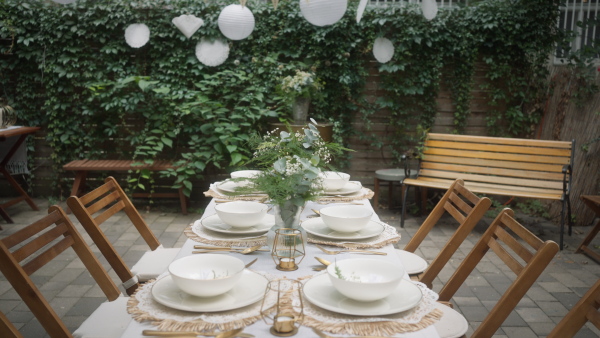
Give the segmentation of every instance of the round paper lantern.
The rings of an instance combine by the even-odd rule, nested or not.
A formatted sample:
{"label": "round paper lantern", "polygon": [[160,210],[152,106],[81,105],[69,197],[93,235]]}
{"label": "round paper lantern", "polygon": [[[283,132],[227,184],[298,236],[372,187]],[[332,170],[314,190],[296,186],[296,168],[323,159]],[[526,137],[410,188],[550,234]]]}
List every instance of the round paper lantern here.
{"label": "round paper lantern", "polygon": [[148,27],[144,24],[131,24],[126,28],[125,33],[125,37],[127,44],[134,48],[139,48],[145,45],[149,41],[150,31]]}
{"label": "round paper lantern", "polygon": [[373,47],[373,53],[378,62],[382,63],[386,63],[391,60],[394,54],[394,47],[392,43],[389,39],[380,37],[375,40]]}
{"label": "round paper lantern", "polygon": [[423,15],[427,20],[431,20],[435,18],[438,12],[438,6],[436,0],[422,0],[421,7]]}
{"label": "round paper lantern", "polygon": [[220,65],[227,60],[229,52],[229,46],[227,42],[221,39],[217,39],[213,41],[203,37],[196,47],[196,56],[200,62],[207,66],[216,66]]}
{"label": "round paper lantern", "polygon": [[252,13],[248,7],[237,4],[233,4],[224,8],[219,15],[218,20],[218,27],[223,35],[232,40],[240,40],[244,39],[250,35],[254,29],[255,25],[255,19]]}
{"label": "round paper lantern", "polygon": [[361,0],[357,8],[356,20],[358,24],[359,23],[362,17],[368,2],[370,1],[368,0]]}
{"label": "round paper lantern", "polygon": [[197,17],[193,15],[180,15],[180,16],[172,19],[172,23],[189,39],[204,23],[202,19]]}
{"label": "round paper lantern", "polygon": [[299,0],[300,9],[302,14],[307,21],[316,26],[325,26],[334,24],[342,18],[346,11],[347,7],[347,0]]}

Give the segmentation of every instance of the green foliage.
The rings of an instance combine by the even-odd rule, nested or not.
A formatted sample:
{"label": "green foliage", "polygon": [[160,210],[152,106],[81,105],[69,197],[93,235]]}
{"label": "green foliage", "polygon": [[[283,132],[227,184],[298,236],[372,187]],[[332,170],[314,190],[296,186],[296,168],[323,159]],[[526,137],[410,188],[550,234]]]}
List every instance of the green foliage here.
{"label": "green foliage", "polygon": [[[368,128],[374,115],[386,110],[392,112],[388,122],[393,132],[390,139],[381,139],[373,134],[358,135],[378,147],[388,144],[399,160],[407,145],[421,137],[413,127],[420,124],[424,130],[431,128],[436,116],[436,100],[442,84],[451,89],[457,133],[462,132],[469,116],[472,90],[485,90],[497,110],[487,116],[491,129],[498,134],[519,135],[527,132],[540,116],[539,109],[532,109],[545,93],[546,60],[556,42],[563,38],[555,24],[558,2],[545,0],[481,1],[472,6],[442,9],[433,21],[424,20],[418,6],[368,8],[359,25],[355,20],[357,1],[350,1],[347,14],[333,26],[317,27],[310,24],[301,15],[296,1],[281,1],[276,11],[269,2],[251,0],[248,4],[256,18],[256,29],[247,39],[230,42],[229,59],[219,67],[205,67],[195,58],[194,49],[202,37],[220,37],[217,20],[221,7],[236,1],[144,0],[79,1],[69,5],[59,5],[50,1],[28,1],[6,0],[0,4],[0,38],[16,37],[14,46],[0,45],[0,54],[12,49],[13,56],[0,58],[0,86],[24,124],[43,126],[53,153],[57,187],[60,183],[60,169],[64,163],[77,158],[99,158],[120,156],[146,162],[161,158],[175,160],[179,167],[163,174],[175,178],[177,187],[183,186],[189,195],[193,181],[210,172],[236,166],[248,160],[253,150],[247,143],[253,131],[261,131],[269,117],[290,120],[290,105],[275,91],[281,79],[299,69],[314,72],[324,85],[320,97],[312,101],[311,116],[320,121],[334,122],[336,141],[347,141],[353,134],[352,122],[356,113]],[[372,101],[363,95],[372,53],[372,42],[379,36],[388,37],[395,45],[393,61],[379,66],[378,100]],[[144,22],[151,30],[150,43],[138,49],[130,48],[122,36],[128,24]],[[190,12],[206,22],[189,40],[171,24],[172,18]],[[474,64],[481,60],[488,66],[486,87],[476,89],[473,82]],[[152,179],[148,172],[139,172],[132,182],[146,187],[141,179]]]}

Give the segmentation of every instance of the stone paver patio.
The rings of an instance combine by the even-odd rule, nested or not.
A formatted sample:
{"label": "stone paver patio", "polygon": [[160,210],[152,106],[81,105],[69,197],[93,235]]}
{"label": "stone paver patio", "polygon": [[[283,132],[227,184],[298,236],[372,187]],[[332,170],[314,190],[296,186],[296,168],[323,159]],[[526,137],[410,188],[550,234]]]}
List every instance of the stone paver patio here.
{"label": "stone paver patio", "polygon": [[[576,227],[573,236],[565,236],[565,249],[560,252],[512,313],[494,337],[526,338],[531,337],[545,337],[558,322],[600,276],[600,265],[583,255],[573,252],[591,227]],[[105,299],[104,295],[72,251],[68,250],[31,276],[71,331],[75,330]],[[456,307],[469,321],[471,326],[467,337],[484,317],[513,278],[501,261],[489,253],[452,300]],[[201,216],[201,208],[192,209],[191,213],[185,216],[178,212],[176,207],[147,211],[146,207],[138,207],[153,231],[165,247],[181,247],[187,238],[182,232],[185,227]],[[44,330],[3,276],[0,274],[0,310],[17,326],[24,336],[34,338],[47,336]],[[147,247],[135,229],[127,221],[122,223],[116,216],[106,233],[130,266],[139,259]],[[0,237],[4,237],[41,218],[49,205],[45,199],[35,199],[42,212],[31,211],[24,202],[7,209],[16,224],[1,223]],[[485,230],[491,219],[485,218],[478,225],[434,283],[434,290],[438,291]],[[432,260],[454,230],[454,224],[443,222],[432,231],[429,237],[420,247],[418,251],[425,259]],[[402,230],[399,226],[399,210],[380,210],[379,214],[382,220],[397,227],[403,237],[398,246],[402,248],[425,218],[409,216]],[[542,239],[558,240],[558,226],[536,218],[520,216],[518,220]],[[600,331],[588,323],[576,337],[600,337]],[[77,221],[71,217],[95,252],[99,252]],[[596,240],[590,247],[600,247],[600,241]],[[117,285],[119,280],[113,272],[109,270]],[[108,268],[105,260],[101,258],[102,263]],[[142,204],[134,200],[135,205]]]}

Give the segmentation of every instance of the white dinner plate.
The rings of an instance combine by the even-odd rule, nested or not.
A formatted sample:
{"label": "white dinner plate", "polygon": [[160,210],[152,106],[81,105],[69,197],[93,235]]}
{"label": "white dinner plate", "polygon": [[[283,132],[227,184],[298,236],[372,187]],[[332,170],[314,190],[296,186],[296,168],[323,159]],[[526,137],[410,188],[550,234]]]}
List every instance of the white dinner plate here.
{"label": "white dinner plate", "polygon": [[324,238],[340,240],[353,240],[371,238],[380,235],[385,229],[384,225],[376,221],[370,220],[365,228],[356,232],[343,232],[335,231],[328,227],[323,221],[321,217],[314,218],[308,219],[300,223],[307,233]]}
{"label": "white dinner plate", "polygon": [[358,192],[362,189],[362,184],[358,181],[351,181],[347,183],[341,189],[335,190],[324,191],[325,196],[326,195],[347,195],[352,194]]}
{"label": "white dinner plate", "polygon": [[221,220],[217,214],[216,214],[203,218],[201,221],[202,226],[210,230],[221,233],[237,235],[235,234],[252,234],[265,233],[275,225],[275,216],[268,214],[257,224],[251,227],[245,228],[237,228],[227,224]]}
{"label": "white dinner plate", "polygon": [[334,288],[327,274],[325,273],[314,277],[306,282],[303,288],[304,294],[307,300],[313,304],[324,309],[338,313],[359,316],[377,316],[397,313],[408,310],[418,305],[422,298],[421,290],[416,285],[409,281],[403,279],[399,284],[395,291],[389,296],[380,300],[369,302],[361,302],[345,297]]}
{"label": "white dinner plate", "polygon": [[152,288],[151,292],[154,299],[159,303],[165,306],[175,309],[194,312],[217,312],[240,308],[255,303],[263,298],[268,281],[265,277],[249,270],[245,270],[239,282],[235,285],[233,289],[221,295],[213,297],[197,297],[186,293],[177,287],[170,275],[156,281]]}
{"label": "white dinner plate", "polygon": [[[229,193],[236,193],[239,188],[243,186],[243,183],[239,182],[236,182],[229,180],[219,182],[215,183],[216,186],[218,190]],[[257,191],[253,193],[261,193]]]}

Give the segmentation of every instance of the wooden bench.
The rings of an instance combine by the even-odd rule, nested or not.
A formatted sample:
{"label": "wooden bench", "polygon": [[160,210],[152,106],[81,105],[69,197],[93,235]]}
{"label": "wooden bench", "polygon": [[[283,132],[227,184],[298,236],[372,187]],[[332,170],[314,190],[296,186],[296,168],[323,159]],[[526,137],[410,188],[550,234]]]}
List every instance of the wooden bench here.
{"label": "wooden bench", "polygon": [[[85,182],[89,171],[119,171],[140,170],[161,171],[170,169],[174,167],[170,161],[156,160],[152,165],[133,165],[140,162],[133,160],[90,160],[84,159],[73,161],[64,165],[63,169],[75,172],[75,178],[71,193],[72,196],[81,196],[82,191],[85,187]],[[182,212],[185,216],[187,214],[188,198],[184,195],[182,187],[175,193],[134,193],[132,197],[157,198],[179,198]]]}
{"label": "wooden bench", "polygon": [[[569,225],[569,235],[571,235],[571,209],[569,196],[575,141],[555,141],[459,135],[430,133],[425,141],[423,154],[419,160],[419,166],[416,178],[407,178],[402,182],[406,187],[415,186],[423,189],[421,196],[425,199],[427,188],[448,189],[455,179],[462,179],[465,183],[465,187],[475,193],[553,200],[558,200],[562,202],[560,238],[560,248],[563,249],[563,236],[565,220]],[[405,194],[402,209],[401,224],[402,228],[404,224],[407,194]],[[565,218],[565,207],[569,211]]]}

